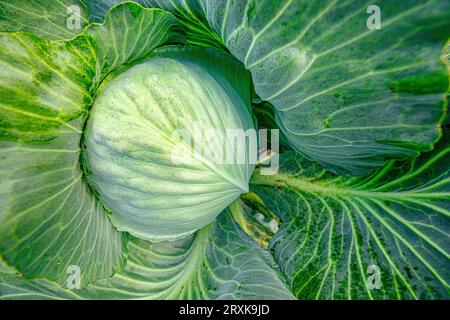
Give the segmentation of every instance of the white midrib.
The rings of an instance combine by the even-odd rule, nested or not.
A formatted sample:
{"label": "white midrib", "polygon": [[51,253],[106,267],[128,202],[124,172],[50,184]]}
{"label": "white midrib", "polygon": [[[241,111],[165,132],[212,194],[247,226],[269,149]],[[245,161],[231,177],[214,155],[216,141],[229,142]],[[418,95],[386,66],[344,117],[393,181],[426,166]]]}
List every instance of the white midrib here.
{"label": "white midrib", "polygon": [[327,185],[320,182],[313,182],[290,176],[282,173],[275,176],[265,176],[258,174],[254,174],[250,182],[251,184],[260,185],[269,185],[297,189],[295,190],[316,194],[321,194],[329,196],[351,196],[364,198],[381,199],[401,199],[440,198],[449,195],[446,193],[429,193],[405,191],[387,192],[370,191],[370,190],[365,191],[356,189]]}

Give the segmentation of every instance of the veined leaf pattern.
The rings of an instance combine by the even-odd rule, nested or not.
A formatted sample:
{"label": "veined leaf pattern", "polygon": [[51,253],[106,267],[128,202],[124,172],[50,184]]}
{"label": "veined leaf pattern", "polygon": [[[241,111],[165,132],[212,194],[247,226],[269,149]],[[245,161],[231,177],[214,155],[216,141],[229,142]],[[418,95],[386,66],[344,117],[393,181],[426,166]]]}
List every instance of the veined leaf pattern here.
{"label": "veined leaf pattern", "polygon": [[0,299],[32,298],[43,299],[252,299],[294,299],[279,275],[278,270],[269,254],[257,246],[240,228],[232,219],[228,212],[224,212],[217,221],[193,235],[176,241],[152,243],[135,238],[131,239],[128,245],[129,256],[126,269],[110,279],[105,279],[92,284],[81,290],[70,290],[64,289],[51,282],[43,280],[24,281],[16,273],[10,272],[2,274],[0,268]]}
{"label": "veined leaf pattern", "polygon": [[[328,173],[309,161],[292,153],[284,154],[281,173],[276,176],[254,176],[251,182],[254,190],[265,202],[268,208],[280,216],[283,221],[280,231],[273,237],[270,247],[275,259],[287,277],[295,295],[302,299],[415,299],[448,298],[450,275],[448,267],[450,255],[449,239],[450,229],[450,149],[447,139],[439,144],[436,150],[410,162],[389,162],[384,168],[365,178],[341,177]],[[381,281],[376,289],[370,278],[375,268],[379,269]]]}

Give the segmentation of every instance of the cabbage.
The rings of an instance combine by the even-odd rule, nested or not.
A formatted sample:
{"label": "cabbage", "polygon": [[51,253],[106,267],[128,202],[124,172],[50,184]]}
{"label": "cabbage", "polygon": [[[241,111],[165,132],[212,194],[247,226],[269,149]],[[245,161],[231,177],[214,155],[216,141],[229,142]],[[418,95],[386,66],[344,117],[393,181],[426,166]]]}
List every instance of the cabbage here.
{"label": "cabbage", "polygon": [[375,5],[358,0],[255,0],[241,1],[219,0],[52,0],[44,1],[0,0],[0,299],[450,299],[450,166],[450,123],[448,118],[450,9],[449,1],[382,1]]}

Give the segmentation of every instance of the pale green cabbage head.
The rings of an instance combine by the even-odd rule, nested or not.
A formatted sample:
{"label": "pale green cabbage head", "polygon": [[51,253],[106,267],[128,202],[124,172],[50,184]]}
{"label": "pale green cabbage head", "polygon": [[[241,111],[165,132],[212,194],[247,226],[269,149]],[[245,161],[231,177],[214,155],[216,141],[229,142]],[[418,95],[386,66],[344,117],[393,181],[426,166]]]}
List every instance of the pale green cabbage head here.
{"label": "pale green cabbage head", "polygon": [[[245,149],[232,151],[245,151],[245,162],[232,161],[225,163],[207,152],[211,144],[211,133],[216,132],[225,138],[234,130],[255,129],[248,107],[227,81],[218,82],[203,66],[190,61],[178,61],[172,58],[158,57],[147,62],[136,65],[109,82],[95,100],[85,132],[85,164],[88,172],[87,179],[111,213],[111,221],[118,229],[149,240],[172,239],[187,235],[208,224],[242,193],[248,192],[248,183],[255,164],[250,162],[249,152],[257,151],[245,142]],[[224,149],[223,160],[227,156]]]}

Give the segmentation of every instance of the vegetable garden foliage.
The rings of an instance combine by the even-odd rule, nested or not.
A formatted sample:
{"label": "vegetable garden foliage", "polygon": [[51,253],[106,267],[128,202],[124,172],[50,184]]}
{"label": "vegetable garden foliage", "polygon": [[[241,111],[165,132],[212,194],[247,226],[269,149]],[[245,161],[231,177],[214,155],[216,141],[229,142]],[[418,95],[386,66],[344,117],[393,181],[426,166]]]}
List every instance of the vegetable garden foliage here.
{"label": "vegetable garden foliage", "polygon": [[[0,299],[450,299],[449,247],[450,223],[450,123],[447,119],[450,3],[444,1],[380,1],[381,29],[367,29],[367,1],[171,0],[124,2],[110,0],[0,1],[0,284]],[[173,133],[182,128],[195,137],[198,123],[226,134],[227,130],[281,129],[280,169],[275,175],[263,175],[260,162],[217,164]],[[178,156],[188,162],[174,162],[172,149],[180,145]]]}

